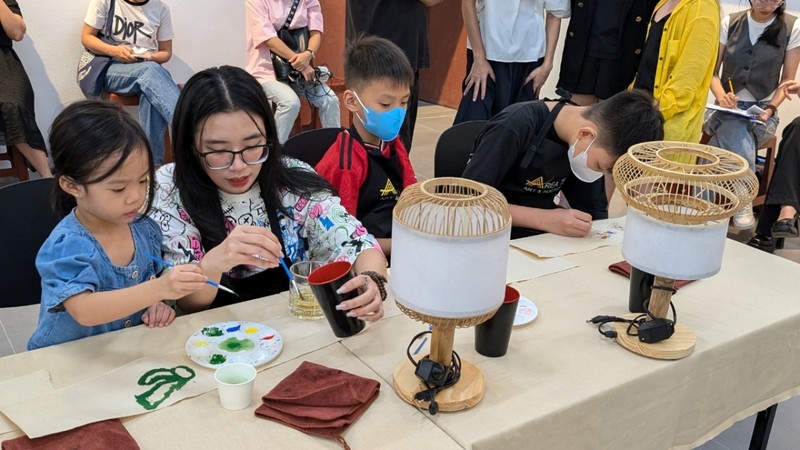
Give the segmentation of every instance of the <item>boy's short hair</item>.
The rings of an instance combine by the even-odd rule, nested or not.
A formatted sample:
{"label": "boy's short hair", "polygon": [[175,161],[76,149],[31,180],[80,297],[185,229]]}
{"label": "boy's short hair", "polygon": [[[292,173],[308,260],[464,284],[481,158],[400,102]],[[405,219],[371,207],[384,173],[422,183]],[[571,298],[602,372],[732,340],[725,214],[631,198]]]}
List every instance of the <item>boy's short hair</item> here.
{"label": "boy's short hair", "polygon": [[404,52],[395,44],[383,38],[375,36],[359,36],[349,43],[345,52],[345,77],[348,88],[357,90],[366,84],[379,79],[384,79],[397,86],[412,88],[415,79],[414,72]]}
{"label": "boy's short hair", "polygon": [[598,125],[597,144],[616,156],[620,156],[626,153],[630,146],[643,142],[664,140],[664,118],[653,96],[645,90],[635,89],[618,93],[606,100],[589,106],[583,113],[583,117]]}

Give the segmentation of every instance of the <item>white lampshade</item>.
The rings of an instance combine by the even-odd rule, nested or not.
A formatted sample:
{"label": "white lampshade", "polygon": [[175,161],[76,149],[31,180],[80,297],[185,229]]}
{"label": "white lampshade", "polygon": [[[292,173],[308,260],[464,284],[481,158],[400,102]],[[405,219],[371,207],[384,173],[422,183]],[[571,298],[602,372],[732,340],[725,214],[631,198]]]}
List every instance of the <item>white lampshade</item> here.
{"label": "white lampshade", "polygon": [[510,233],[510,228],[494,235],[475,238],[449,238],[415,232],[396,222],[393,226],[391,289],[395,298],[408,308],[430,316],[446,318],[460,318],[478,316],[494,310],[502,303],[505,289]]}
{"label": "white lampshade", "polygon": [[694,280],[711,277],[720,271],[727,230],[727,221],[715,221],[700,225],[680,225],[657,220],[633,208],[628,208],[622,250],[623,258],[634,267],[657,276],[679,280]]}
{"label": "white lampshade", "polygon": [[497,309],[502,302],[505,288],[510,236],[510,217],[505,200],[498,191],[482,184],[457,178],[438,178],[414,185],[405,190],[394,212],[392,243],[392,262],[390,288],[395,300],[406,308],[431,317],[451,319],[469,318],[489,313]]}

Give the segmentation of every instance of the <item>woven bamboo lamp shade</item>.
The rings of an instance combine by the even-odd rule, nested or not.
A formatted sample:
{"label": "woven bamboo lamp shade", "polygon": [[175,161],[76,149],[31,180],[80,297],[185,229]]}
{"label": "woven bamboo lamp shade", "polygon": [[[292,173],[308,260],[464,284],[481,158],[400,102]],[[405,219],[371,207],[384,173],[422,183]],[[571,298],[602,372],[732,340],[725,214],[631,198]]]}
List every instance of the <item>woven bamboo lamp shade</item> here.
{"label": "woven bamboo lamp shade", "polygon": [[662,141],[642,143],[631,147],[627,153],[617,160],[613,172],[614,180],[628,206],[647,214],[657,220],[682,225],[696,225],[729,218],[742,206],[751,202],[759,188],[757,180],[744,158],[725,150],[706,145],[681,142]]}
{"label": "woven bamboo lamp shade", "polygon": [[[728,219],[754,199],[758,188],[758,182],[745,159],[731,152],[707,145],[681,142],[662,141],[642,143],[634,146],[616,162],[613,172],[614,180],[628,207],[622,253],[625,259],[633,266],[656,276],[648,308],[655,318],[667,318],[675,279],[695,280],[712,276],[720,270],[727,229]],[[655,358],[676,359],[689,355],[694,348],[695,336],[682,324],[678,322],[674,336],[667,340],[653,344],[642,344],[628,336],[623,325],[617,326],[618,341],[629,350]]]}
{"label": "woven bamboo lamp shade", "polygon": [[[494,188],[474,181],[460,178],[436,178],[406,187],[393,211],[391,280],[390,289],[399,308],[409,317],[432,325],[430,359],[445,366],[451,365],[455,328],[473,326],[490,318],[500,306],[504,297],[511,226],[511,218],[505,197]],[[453,411],[473,406],[481,399],[483,391],[483,378],[476,367],[462,360],[460,381],[454,386],[439,392],[436,397],[440,411]],[[395,368],[394,387],[402,398],[412,404],[419,404],[412,397],[424,387],[414,374],[414,366],[405,360]]]}

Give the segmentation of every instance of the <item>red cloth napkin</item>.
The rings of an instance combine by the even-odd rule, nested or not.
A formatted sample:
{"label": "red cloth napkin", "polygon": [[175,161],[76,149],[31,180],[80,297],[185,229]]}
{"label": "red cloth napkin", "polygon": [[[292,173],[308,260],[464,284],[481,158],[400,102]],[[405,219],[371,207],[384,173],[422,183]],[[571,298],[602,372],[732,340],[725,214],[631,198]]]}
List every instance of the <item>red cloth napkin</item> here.
{"label": "red cloth napkin", "polygon": [[23,436],[2,442],[2,450],[34,450],[57,449],[102,450],[112,449],[117,450],[140,450],[139,446],[118,419],[111,419],[90,424],[71,430],[33,439]]}
{"label": "red cloth napkin", "polygon": [[[612,264],[608,268],[609,270],[630,279],[631,265],[625,260]],[[685,285],[697,280],[675,280],[674,287],[676,291]]]}
{"label": "red cloth napkin", "polygon": [[380,385],[378,381],[358,376],[339,370],[304,361],[295,371],[284,379],[262,398],[263,404],[255,410],[256,415],[279,422],[309,434],[336,439],[348,450],[349,446],[341,435],[369,406],[378,397]]}

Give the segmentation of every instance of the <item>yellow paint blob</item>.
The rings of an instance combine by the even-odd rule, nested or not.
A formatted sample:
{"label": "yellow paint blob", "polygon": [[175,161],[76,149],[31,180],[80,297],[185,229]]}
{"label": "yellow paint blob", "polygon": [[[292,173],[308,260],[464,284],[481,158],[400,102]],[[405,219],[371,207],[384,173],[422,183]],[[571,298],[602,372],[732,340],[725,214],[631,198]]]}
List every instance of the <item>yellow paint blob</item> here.
{"label": "yellow paint blob", "polygon": [[245,333],[250,334],[254,334],[258,332],[259,330],[258,328],[254,327],[249,327],[244,329]]}
{"label": "yellow paint blob", "polygon": [[203,347],[207,346],[208,342],[206,341],[197,341],[193,342],[193,345],[197,347]]}

